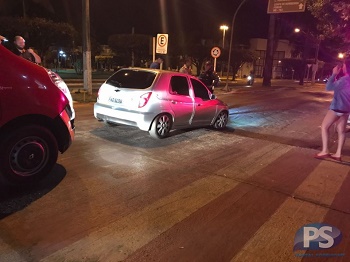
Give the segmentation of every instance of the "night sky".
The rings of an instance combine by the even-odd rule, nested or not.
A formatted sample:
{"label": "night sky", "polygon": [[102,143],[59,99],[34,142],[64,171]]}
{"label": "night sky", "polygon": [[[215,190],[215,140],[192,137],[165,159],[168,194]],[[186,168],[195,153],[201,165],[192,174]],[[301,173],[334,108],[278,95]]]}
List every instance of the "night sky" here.
{"label": "night sky", "polygon": [[[194,37],[201,39],[206,38],[218,41],[222,38],[222,32],[219,28],[221,24],[229,25],[228,38],[231,31],[232,18],[241,0],[125,0],[90,0],[91,22],[91,34],[100,44],[106,44],[109,36],[113,34],[131,33],[133,26],[135,29],[135,33],[155,36],[158,33],[169,33],[169,43],[179,38]],[[267,12],[268,0],[247,0],[239,11],[235,22],[234,39],[236,43],[248,43],[249,38],[256,37],[267,38],[269,16]],[[36,16],[45,17],[52,20],[72,23],[81,32],[82,0],[25,0],[28,16]],[[0,0],[7,3],[7,8],[0,9],[0,15],[23,16],[22,5],[22,0]],[[293,28],[304,15],[299,13],[281,15],[283,23]],[[53,12],[49,12],[36,2],[43,2],[52,7]]]}
{"label": "night sky", "polygon": [[[239,0],[151,0],[144,1],[136,0],[119,1],[110,0],[91,0],[91,5],[92,33],[95,34],[100,41],[106,41],[109,34],[126,33],[130,33],[133,26],[136,33],[155,35],[158,33],[169,33],[169,40],[171,36],[180,37],[184,35],[192,34],[207,38],[221,39],[222,33],[219,29],[220,24],[226,24],[231,28],[232,18],[234,13],[240,2]],[[251,36],[256,36],[265,37],[267,34],[268,22],[268,16],[266,13],[268,0],[247,0],[238,13],[235,23],[235,29],[236,37],[245,39]]]}

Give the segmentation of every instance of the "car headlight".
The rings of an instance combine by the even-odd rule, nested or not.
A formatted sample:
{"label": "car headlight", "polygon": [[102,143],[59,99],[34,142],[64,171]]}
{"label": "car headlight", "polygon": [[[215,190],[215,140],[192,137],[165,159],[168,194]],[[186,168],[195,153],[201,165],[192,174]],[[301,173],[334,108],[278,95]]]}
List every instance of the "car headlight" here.
{"label": "car headlight", "polygon": [[67,98],[69,102],[70,107],[72,111],[72,119],[76,118],[75,117],[75,112],[73,106],[73,100],[71,94],[67,85],[66,84],[58,74],[50,70],[47,70],[48,74],[49,75],[52,82],[64,93]]}

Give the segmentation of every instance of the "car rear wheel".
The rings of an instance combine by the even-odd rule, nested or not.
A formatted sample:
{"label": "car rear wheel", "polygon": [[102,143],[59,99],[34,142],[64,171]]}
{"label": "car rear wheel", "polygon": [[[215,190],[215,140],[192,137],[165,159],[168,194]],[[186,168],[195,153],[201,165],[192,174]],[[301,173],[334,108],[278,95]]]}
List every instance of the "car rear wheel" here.
{"label": "car rear wheel", "polygon": [[217,129],[224,129],[226,126],[228,122],[228,113],[225,111],[221,111],[223,112],[220,112],[215,121],[213,125],[214,128]]}
{"label": "car rear wheel", "polygon": [[169,114],[161,114],[156,117],[153,122],[151,128],[149,132],[152,137],[162,139],[160,138],[164,138],[168,136],[172,126],[172,120]]}
{"label": "car rear wheel", "polygon": [[0,171],[5,181],[15,184],[24,184],[36,181],[47,175],[52,169],[57,160],[58,154],[58,148],[56,139],[50,131],[42,126],[32,125],[16,129],[7,136],[1,139],[0,146],[2,153],[0,157]]}

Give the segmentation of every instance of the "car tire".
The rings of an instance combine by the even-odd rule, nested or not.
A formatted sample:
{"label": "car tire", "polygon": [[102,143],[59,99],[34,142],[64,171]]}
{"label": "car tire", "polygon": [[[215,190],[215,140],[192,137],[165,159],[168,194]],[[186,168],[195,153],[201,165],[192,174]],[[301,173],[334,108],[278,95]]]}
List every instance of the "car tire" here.
{"label": "car tire", "polygon": [[152,123],[151,128],[149,131],[150,135],[155,138],[161,139],[166,137],[169,135],[172,125],[172,119],[170,115],[168,114],[160,114],[154,119]]}
{"label": "car tire", "polygon": [[48,175],[57,161],[58,153],[58,149],[57,142],[53,134],[45,127],[34,125],[30,125],[13,130],[10,134],[1,139],[0,144],[1,151],[0,162],[0,172],[3,179],[11,184],[26,184],[37,181]]}
{"label": "car tire", "polygon": [[224,129],[226,126],[228,122],[228,112],[226,111],[221,111],[215,120],[214,124],[213,125],[214,128],[217,129]]}

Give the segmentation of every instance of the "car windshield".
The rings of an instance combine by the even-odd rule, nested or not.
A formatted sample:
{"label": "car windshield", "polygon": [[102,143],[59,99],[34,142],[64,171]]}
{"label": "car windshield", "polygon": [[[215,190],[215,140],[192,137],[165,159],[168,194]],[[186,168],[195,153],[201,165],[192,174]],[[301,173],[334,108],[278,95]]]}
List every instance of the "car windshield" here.
{"label": "car windshield", "polygon": [[108,79],[106,83],[115,87],[129,88],[138,89],[145,89],[151,86],[155,78],[156,74],[155,72],[138,70],[134,70],[130,69],[132,70],[120,70],[114,74]]}

